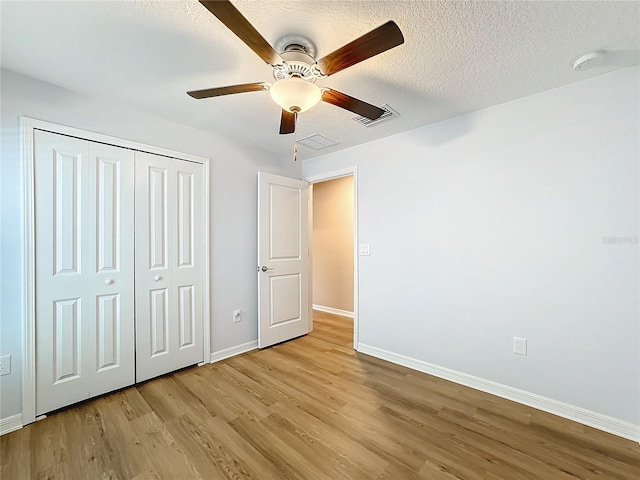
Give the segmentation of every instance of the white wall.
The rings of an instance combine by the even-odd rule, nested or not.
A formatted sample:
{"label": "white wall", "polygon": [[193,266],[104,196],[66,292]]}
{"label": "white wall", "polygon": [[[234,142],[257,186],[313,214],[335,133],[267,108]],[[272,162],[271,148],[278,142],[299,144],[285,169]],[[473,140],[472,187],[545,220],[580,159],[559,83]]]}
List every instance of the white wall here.
{"label": "white wall", "polygon": [[[7,71],[1,70],[1,92],[2,160],[0,166],[1,237],[0,252],[0,355],[12,354],[12,375],[1,377],[0,419],[19,414],[21,409],[22,277],[22,232],[20,203],[22,196],[21,161],[19,151],[19,116],[22,115],[204,157],[211,158],[211,258],[212,348],[213,352],[257,340],[256,219],[257,170],[300,178],[300,166],[291,161],[289,152],[281,157],[269,152],[245,147],[218,136],[181,125],[98,98],[85,96]],[[243,321],[232,324],[232,312],[235,308],[243,310]]]}
{"label": "white wall", "polygon": [[[304,162],[302,176],[307,177],[358,165],[359,242],[371,244],[371,257],[360,257],[359,339],[360,343],[536,394],[636,425],[640,424],[639,265],[639,71],[636,66]],[[528,338],[528,357],[512,354],[513,336]],[[612,236],[628,243],[607,243]]]}

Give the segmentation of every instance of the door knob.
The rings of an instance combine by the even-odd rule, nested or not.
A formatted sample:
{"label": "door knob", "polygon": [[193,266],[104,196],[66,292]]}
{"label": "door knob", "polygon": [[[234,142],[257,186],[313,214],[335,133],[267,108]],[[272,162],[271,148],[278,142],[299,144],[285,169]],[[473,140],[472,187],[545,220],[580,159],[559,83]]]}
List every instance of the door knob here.
{"label": "door knob", "polygon": [[106,279],[105,282],[106,285],[110,285],[114,283],[114,280],[112,279]]}
{"label": "door knob", "polygon": [[154,281],[158,282],[159,281],[163,278],[162,277],[158,275],[157,275],[154,277]]}
{"label": "door knob", "polygon": [[274,268],[269,268],[265,266],[261,266],[263,267],[261,268],[262,272],[266,272],[270,270],[274,270]]}

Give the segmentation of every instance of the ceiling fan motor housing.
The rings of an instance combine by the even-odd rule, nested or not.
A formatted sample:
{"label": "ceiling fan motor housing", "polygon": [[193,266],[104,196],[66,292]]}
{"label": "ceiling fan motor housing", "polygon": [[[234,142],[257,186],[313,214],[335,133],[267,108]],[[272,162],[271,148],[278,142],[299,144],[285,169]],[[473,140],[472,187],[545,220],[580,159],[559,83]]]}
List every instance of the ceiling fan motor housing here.
{"label": "ceiling fan motor housing", "polygon": [[287,78],[294,76],[310,81],[315,82],[317,77],[313,68],[315,63],[315,59],[303,51],[291,50],[281,53],[280,55],[285,62],[284,65],[278,65],[274,67],[273,75],[276,80]]}

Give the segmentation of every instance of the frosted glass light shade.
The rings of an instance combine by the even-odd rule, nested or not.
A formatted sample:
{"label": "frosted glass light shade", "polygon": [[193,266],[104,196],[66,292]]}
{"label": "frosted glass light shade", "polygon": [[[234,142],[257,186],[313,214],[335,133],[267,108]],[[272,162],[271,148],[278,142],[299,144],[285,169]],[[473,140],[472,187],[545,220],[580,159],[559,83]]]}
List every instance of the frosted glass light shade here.
{"label": "frosted glass light shade", "polygon": [[304,112],[318,103],[321,98],[321,90],[315,84],[297,77],[291,77],[276,81],[270,88],[270,94],[274,101],[284,109],[292,113],[297,112]]}

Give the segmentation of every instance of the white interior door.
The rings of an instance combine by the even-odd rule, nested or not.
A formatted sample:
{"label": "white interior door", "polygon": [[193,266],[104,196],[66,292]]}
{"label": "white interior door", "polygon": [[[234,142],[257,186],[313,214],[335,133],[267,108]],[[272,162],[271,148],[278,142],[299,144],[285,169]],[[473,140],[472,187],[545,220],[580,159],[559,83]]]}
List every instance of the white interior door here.
{"label": "white interior door", "polygon": [[136,195],[135,199],[136,227],[136,380],[141,381],[203,361],[203,283],[202,279],[203,197],[203,168],[201,164],[136,151]]}
{"label": "white interior door", "polygon": [[310,328],[309,300],[308,221],[308,210],[309,186],[307,182],[280,176],[258,172],[258,293],[259,297],[258,322],[258,345],[261,349],[308,333]]}
{"label": "white interior door", "polygon": [[133,151],[42,131],[35,131],[35,180],[36,322],[36,411],[37,415],[134,383],[134,375],[133,218]]}

